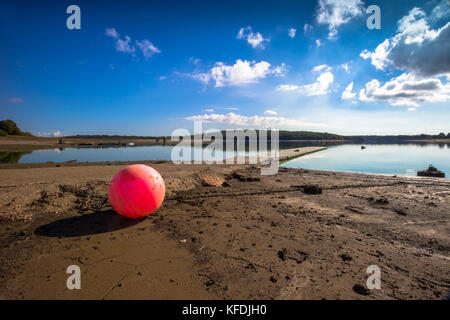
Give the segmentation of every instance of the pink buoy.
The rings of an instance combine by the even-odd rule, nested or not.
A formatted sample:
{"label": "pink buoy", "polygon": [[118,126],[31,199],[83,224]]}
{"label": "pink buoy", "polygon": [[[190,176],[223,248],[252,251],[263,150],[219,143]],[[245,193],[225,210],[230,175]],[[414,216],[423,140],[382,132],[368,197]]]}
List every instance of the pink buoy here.
{"label": "pink buoy", "polygon": [[109,201],[114,210],[121,215],[130,218],[141,218],[150,214],[157,210],[163,202],[165,195],[165,184],[160,174],[154,169],[148,166],[140,164],[127,166],[116,174],[112,180],[108,190],[108,195]]}

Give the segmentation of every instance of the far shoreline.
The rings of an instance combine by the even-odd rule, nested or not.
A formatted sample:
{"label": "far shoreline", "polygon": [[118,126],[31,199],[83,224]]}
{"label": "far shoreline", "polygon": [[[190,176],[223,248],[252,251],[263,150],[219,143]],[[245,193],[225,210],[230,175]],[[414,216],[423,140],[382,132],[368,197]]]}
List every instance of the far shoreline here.
{"label": "far shoreline", "polygon": [[[131,147],[154,146],[176,146],[180,141],[173,141],[168,137],[121,137],[108,136],[104,138],[89,138],[67,137],[45,137],[23,136],[9,136],[5,137],[0,137],[0,152],[25,152],[39,150],[62,148],[93,148],[116,147]],[[280,144],[294,143],[319,144],[359,144],[363,145],[370,144],[421,144],[425,143],[434,144],[450,144],[450,138],[439,139],[433,138],[431,139],[406,139],[387,141],[382,140],[376,141],[370,138],[366,141],[359,139],[351,140],[353,139],[283,139],[279,140]],[[203,141],[204,146],[212,141]]]}

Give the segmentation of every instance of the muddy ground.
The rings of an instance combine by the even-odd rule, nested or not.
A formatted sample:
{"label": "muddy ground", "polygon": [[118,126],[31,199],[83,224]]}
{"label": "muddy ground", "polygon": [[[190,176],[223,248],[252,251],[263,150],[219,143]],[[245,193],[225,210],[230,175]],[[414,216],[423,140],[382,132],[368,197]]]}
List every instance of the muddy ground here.
{"label": "muddy ground", "polygon": [[[0,297],[6,299],[446,299],[450,290],[450,181],[446,179],[410,178],[281,168],[276,176],[261,176],[256,166],[202,165],[176,165],[169,163],[150,163],[164,177],[167,190],[166,199],[158,211],[143,220],[128,220],[117,215],[109,206],[106,195],[109,181],[124,166],[111,164],[57,166],[43,165],[18,165],[0,170]],[[68,290],[66,268],[73,264],[80,266],[81,274],[81,290]],[[367,268],[372,264],[381,269],[381,289],[368,290],[366,286]]]}

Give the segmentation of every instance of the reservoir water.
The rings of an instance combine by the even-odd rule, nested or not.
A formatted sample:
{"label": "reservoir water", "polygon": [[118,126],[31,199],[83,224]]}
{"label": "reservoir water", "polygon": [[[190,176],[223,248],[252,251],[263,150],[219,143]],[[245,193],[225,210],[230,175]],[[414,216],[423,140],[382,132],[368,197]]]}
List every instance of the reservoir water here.
{"label": "reservoir water", "polygon": [[[415,176],[418,170],[425,170],[430,163],[445,173],[448,179],[450,176],[450,144],[378,144],[368,145],[362,150],[361,145],[349,144],[328,146],[328,149],[288,161],[281,165],[287,167],[324,170],[406,175]],[[73,148],[42,150],[36,150],[25,152],[0,152],[0,162],[21,163],[65,162],[75,160],[79,162],[118,161],[167,160],[171,160],[172,146],[134,146],[136,147],[98,148]],[[287,148],[301,147],[302,144],[286,144],[280,143],[280,149]],[[218,154],[218,158],[226,158],[234,156],[233,152]],[[255,154],[256,152],[247,152],[239,152],[239,155]],[[191,153],[198,149],[191,148]]]}
{"label": "reservoir water", "polygon": [[443,144],[386,144],[366,145],[366,149],[361,149],[361,145],[346,144],[344,145],[332,146],[325,150],[288,161],[282,165],[286,167],[325,170],[337,171],[403,175],[416,176],[417,171],[427,169],[430,163],[446,174],[446,178],[450,178],[450,146]]}

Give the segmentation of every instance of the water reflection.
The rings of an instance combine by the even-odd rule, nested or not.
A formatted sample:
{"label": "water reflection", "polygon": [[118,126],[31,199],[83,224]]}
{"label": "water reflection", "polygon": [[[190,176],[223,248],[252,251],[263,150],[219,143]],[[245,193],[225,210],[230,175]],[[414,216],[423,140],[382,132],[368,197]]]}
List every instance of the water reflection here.
{"label": "water reflection", "polygon": [[282,165],[287,167],[324,170],[388,174],[393,174],[415,176],[418,171],[427,169],[430,163],[445,173],[446,177],[450,177],[450,153],[444,145],[438,144],[424,144],[390,144],[366,145],[366,149],[361,149],[361,145],[349,144],[330,147],[326,150],[289,161]]}
{"label": "water reflection", "polygon": [[[114,161],[130,161],[153,160],[171,160],[171,153],[174,146],[163,146],[159,145],[151,146],[120,146],[116,144],[109,146],[103,144],[97,147],[87,146],[76,148],[67,148],[61,147],[53,149],[36,150],[25,152],[18,151],[10,152],[1,152],[0,163],[36,163],[77,161],[81,162]],[[314,141],[290,142],[285,142],[281,141],[279,145],[280,150],[285,149],[304,147],[307,146],[323,146],[338,145],[340,142]],[[258,144],[256,150],[250,150],[248,143],[242,148],[242,152],[238,155],[246,155],[253,154],[260,152]],[[235,143],[235,150],[226,153],[218,152],[219,156],[223,158],[232,157],[237,154],[237,146]],[[271,151],[271,144],[268,140],[267,147],[267,151]],[[223,147],[226,151],[226,144],[224,141]],[[204,149],[209,143],[202,145]],[[195,148],[191,149],[192,154]]]}
{"label": "water reflection", "polygon": [[32,152],[30,151],[0,151],[0,163],[18,163],[22,156],[26,154],[30,154]]}

